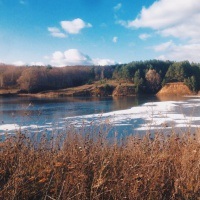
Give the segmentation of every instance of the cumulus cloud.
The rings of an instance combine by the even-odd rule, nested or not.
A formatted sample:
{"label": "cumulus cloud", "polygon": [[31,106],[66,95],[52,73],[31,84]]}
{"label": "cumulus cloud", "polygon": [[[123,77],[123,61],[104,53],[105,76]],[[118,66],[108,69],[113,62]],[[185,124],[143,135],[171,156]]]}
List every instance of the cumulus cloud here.
{"label": "cumulus cloud", "polygon": [[105,66],[108,65],[113,65],[117,63],[113,60],[107,59],[102,59],[96,58],[98,59],[93,59],[94,66],[95,65]]}
{"label": "cumulus cloud", "polygon": [[60,22],[61,26],[67,33],[72,34],[76,34],[80,33],[81,30],[85,28],[89,28],[93,26],[89,23],[84,22],[82,19],[78,18],[76,19],[75,19],[71,21],[62,21]]}
{"label": "cumulus cloud", "polygon": [[116,63],[115,61],[108,59],[93,59],[88,56],[89,55],[84,54],[78,50],[76,49],[69,49],[64,52],[58,51],[54,52],[51,57],[51,64],[58,67],[68,66],[81,65],[111,65]]}
{"label": "cumulus cloud", "polygon": [[61,32],[60,29],[59,29],[55,27],[48,27],[48,30],[53,37],[64,38],[68,37],[67,36],[67,35]]}
{"label": "cumulus cloud", "polygon": [[57,51],[53,53],[51,61],[52,64],[59,67],[65,66],[76,65],[91,65],[92,63],[92,61],[90,57],[84,54],[76,49],[70,49],[66,51],[65,52]]}
{"label": "cumulus cloud", "polygon": [[200,58],[197,52],[200,52],[200,44],[180,44],[178,45],[172,42],[173,41],[168,41],[170,42],[163,43],[159,45],[153,47],[154,50],[158,52],[162,52],[162,54],[156,58],[158,59],[167,60],[171,60],[180,61],[187,60],[191,62],[200,62]]}
{"label": "cumulus cloud", "polygon": [[114,42],[112,43],[117,43],[118,41],[118,37],[114,36],[116,37],[113,37],[112,41]]}
{"label": "cumulus cloud", "polygon": [[186,0],[182,1],[178,0],[160,0],[156,1],[148,8],[143,7],[138,17],[131,21],[119,21],[118,23],[128,28],[151,28],[155,30],[160,34],[164,36],[171,36],[179,38],[195,40],[200,38],[199,32],[200,30],[200,3],[196,0]]}
{"label": "cumulus cloud", "polygon": [[121,2],[120,4],[119,2],[116,6],[115,5],[113,9],[116,11],[120,10],[122,6]]}
{"label": "cumulus cloud", "polygon": [[140,34],[139,37],[141,40],[146,40],[152,36],[149,34],[143,33],[145,34]]}
{"label": "cumulus cloud", "polygon": [[[187,60],[197,62],[199,62],[198,53],[200,49],[200,4],[198,0],[186,0],[182,1],[178,0],[158,0],[148,7],[143,7],[139,15],[133,20],[128,21],[122,20],[118,20],[117,23],[127,28],[131,28],[135,29],[142,28],[149,28],[155,31],[155,33],[163,37],[172,37],[180,39],[181,43],[176,42],[176,44],[170,40],[170,41],[163,43],[153,47],[155,52],[163,52],[158,58],[168,60]],[[146,38],[140,35],[140,39]]]}

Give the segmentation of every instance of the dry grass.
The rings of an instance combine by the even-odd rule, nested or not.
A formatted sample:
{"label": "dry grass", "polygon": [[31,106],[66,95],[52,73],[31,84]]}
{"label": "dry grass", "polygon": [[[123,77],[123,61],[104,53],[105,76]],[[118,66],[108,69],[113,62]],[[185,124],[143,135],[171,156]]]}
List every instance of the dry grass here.
{"label": "dry grass", "polygon": [[174,199],[189,199],[194,200],[200,198],[200,143],[198,135],[185,134],[180,137],[173,133],[169,136],[164,136],[161,134],[155,134],[154,140],[148,135],[142,138],[130,136],[118,142],[114,136],[112,140],[107,140],[105,135],[100,132],[98,133],[83,135],[74,130],[70,130],[64,135],[55,136],[49,139],[44,133],[39,139],[35,137],[29,137],[19,133],[14,136],[7,136],[6,140],[0,143],[0,199],[11,200],[35,199],[54,200],[69,199],[67,200],[103,199],[107,200],[112,199],[154,200],[159,199],[165,200]]}
{"label": "dry grass", "polygon": [[174,82],[172,83],[167,83],[157,94],[157,96],[161,96],[165,95],[170,96],[180,96],[189,95],[193,95],[193,92],[188,88],[190,87],[186,86],[183,82]]}
{"label": "dry grass", "polygon": [[11,89],[8,88],[6,89],[0,89],[0,95],[5,95],[12,94],[10,95],[14,94],[13,95],[18,93],[19,91],[19,89],[15,89],[9,88]]}
{"label": "dry grass", "polygon": [[[91,84],[86,84],[79,86],[56,90],[52,90],[40,92],[38,93],[20,94],[18,95],[23,96],[42,97],[56,97],[63,96],[61,97],[82,96],[97,96],[98,90],[99,89],[107,84],[114,88],[116,88],[120,83],[120,86],[126,86],[133,87],[134,85],[133,83],[121,81],[111,80],[103,79],[105,80],[97,81],[96,81]],[[106,94],[105,96],[107,96]]]}

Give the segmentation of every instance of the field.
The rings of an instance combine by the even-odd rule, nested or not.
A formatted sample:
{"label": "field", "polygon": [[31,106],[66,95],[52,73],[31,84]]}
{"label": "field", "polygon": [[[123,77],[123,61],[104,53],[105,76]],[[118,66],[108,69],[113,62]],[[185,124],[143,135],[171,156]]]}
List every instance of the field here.
{"label": "field", "polygon": [[190,199],[194,200],[200,198],[200,135],[198,129],[196,134],[185,133],[180,136],[173,132],[168,136],[158,133],[153,136],[146,134],[143,138],[131,136],[117,141],[117,134],[108,140],[107,135],[105,130],[91,130],[86,134],[82,134],[81,131],[77,132],[72,128],[70,128],[64,134],[47,136],[46,134],[29,136],[19,132],[14,136],[6,135],[4,139],[0,144],[0,199],[4,199],[8,200],[13,199],[43,199],[48,200],[75,199],[79,200],[94,199],[139,199],[151,200],[160,199],[164,200],[173,199]]}

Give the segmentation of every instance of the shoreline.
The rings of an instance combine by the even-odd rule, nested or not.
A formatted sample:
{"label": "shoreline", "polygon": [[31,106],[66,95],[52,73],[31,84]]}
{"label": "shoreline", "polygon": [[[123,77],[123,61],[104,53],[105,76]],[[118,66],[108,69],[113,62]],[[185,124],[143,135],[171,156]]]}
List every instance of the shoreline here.
{"label": "shoreline", "polygon": [[16,88],[0,89],[0,96],[3,97],[17,97],[15,96],[24,97],[49,98],[68,97],[109,97],[113,96],[117,97],[140,96],[140,95],[151,96],[153,95],[159,98],[172,97],[200,97],[200,95],[198,92],[196,93],[193,92],[182,83],[178,82],[172,83],[170,83],[165,86],[161,88],[159,92],[155,94],[147,93],[138,93],[136,92],[136,88],[134,84],[130,82],[123,82],[119,83],[115,80],[107,80],[104,82],[98,81],[91,84],[87,84],[79,86],[60,89],[52,90],[47,90],[39,92],[33,93],[26,93],[21,91],[20,88]]}

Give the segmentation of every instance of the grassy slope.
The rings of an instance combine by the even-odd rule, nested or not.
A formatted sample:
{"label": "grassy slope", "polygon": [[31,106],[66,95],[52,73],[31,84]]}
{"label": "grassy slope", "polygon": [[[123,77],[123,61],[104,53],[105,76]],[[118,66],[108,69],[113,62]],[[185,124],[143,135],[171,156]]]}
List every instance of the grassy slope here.
{"label": "grassy slope", "polygon": [[180,96],[187,95],[191,95],[194,93],[182,82],[178,82],[174,83],[169,83],[164,86],[157,94],[158,96],[161,95],[165,95]]}
{"label": "grassy slope", "polygon": [[[134,84],[133,83],[129,83],[123,82],[119,83],[119,81],[113,80],[105,80],[101,81],[97,81],[91,84],[87,84],[80,86],[63,89],[46,91],[37,93],[35,94],[22,94],[20,95],[27,96],[45,97],[51,97],[68,96],[87,96],[89,92],[89,94],[92,94],[97,93],[99,93],[95,91],[99,89],[98,88],[104,87],[106,85],[112,86],[114,88],[118,86],[120,84],[121,86],[125,85],[126,86],[134,86]],[[95,95],[99,96],[97,94]]]}

